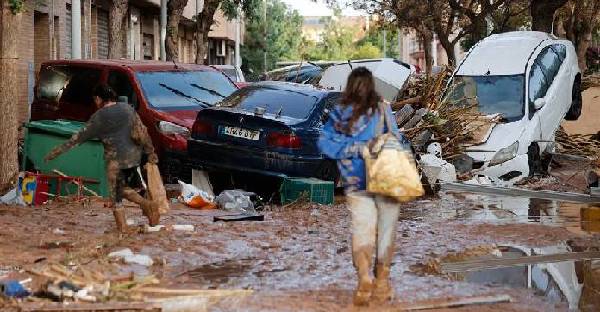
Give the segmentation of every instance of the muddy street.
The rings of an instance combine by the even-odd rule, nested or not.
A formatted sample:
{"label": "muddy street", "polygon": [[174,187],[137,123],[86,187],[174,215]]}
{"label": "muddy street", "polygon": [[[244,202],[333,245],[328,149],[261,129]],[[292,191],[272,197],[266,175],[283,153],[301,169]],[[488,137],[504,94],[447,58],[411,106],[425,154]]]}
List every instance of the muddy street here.
{"label": "muddy street", "polygon": [[[350,252],[350,216],[339,197],[335,205],[300,204],[266,207],[264,221],[213,222],[213,217],[226,213],[215,210],[201,211],[177,206],[161,221],[163,225],[195,225],[194,231],[163,230],[158,232],[116,235],[111,212],[95,201],[87,205],[60,203],[38,207],[0,207],[1,222],[0,275],[6,276],[27,274],[22,271],[54,263],[61,264],[68,268],[86,267],[93,271],[101,265],[110,265],[116,275],[132,274],[137,278],[152,275],[156,277],[160,287],[170,289],[246,289],[255,291],[245,298],[232,296],[211,302],[210,311],[327,311],[352,309],[352,295],[356,280]],[[456,310],[543,311],[577,309],[593,311],[599,307],[597,282],[600,272],[600,227],[599,208],[591,204],[571,203],[531,198],[507,197],[459,192],[442,192],[440,197],[416,201],[403,207],[397,227],[396,249],[391,272],[395,295],[393,303],[387,307],[371,306],[363,310],[393,310],[416,303],[449,301],[477,296],[509,295],[512,302],[467,306]],[[148,267],[107,259],[109,253],[124,248],[152,257],[154,264]],[[130,208],[127,212],[130,223],[143,225],[145,220],[139,211]],[[38,283],[38,277],[34,276],[33,284]]]}

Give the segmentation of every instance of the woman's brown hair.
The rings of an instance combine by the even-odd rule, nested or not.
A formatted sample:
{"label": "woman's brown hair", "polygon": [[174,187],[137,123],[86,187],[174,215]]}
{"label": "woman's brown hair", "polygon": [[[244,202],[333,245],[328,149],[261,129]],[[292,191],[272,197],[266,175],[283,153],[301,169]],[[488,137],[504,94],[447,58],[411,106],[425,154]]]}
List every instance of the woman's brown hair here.
{"label": "woman's brown hair", "polygon": [[372,73],[366,67],[358,67],[351,72],[348,78],[345,90],[342,95],[341,102],[342,105],[347,106],[351,105],[353,108],[353,112],[351,117],[346,126],[345,133],[351,133],[354,123],[362,116],[376,112],[380,98],[375,89],[375,85]]}

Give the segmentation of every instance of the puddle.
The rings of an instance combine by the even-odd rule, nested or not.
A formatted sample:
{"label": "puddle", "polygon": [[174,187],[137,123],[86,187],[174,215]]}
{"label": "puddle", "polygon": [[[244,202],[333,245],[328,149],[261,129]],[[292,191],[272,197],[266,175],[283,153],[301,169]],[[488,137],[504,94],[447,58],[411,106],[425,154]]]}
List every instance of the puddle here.
{"label": "puddle", "polygon": [[457,270],[449,274],[453,279],[495,287],[527,288],[533,290],[536,295],[544,297],[546,301],[554,304],[563,303],[569,306],[569,309],[580,309],[584,311],[593,311],[600,306],[600,280],[600,260],[577,260],[543,263],[537,263],[472,270],[469,266],[474,264],[497,263],[504,261],[506,263],[513,263],[523,260],[527,261],[527,257],[535,258],[544,256],[548,258],[553,256],[568,255],[568,246],[558,246],[539,248],[531,248],[515,246],[509,246],[499,247],[498,251],[492,254],[468,258],[462,263],[446,263],[442,265],[454,266],[453,270],[463,264],[464,271]]}
{"label": "puddle", "polygon": [[440,195],[441,200],[437,202],[433,201],[423,201],[416,205],[402,211],[400,220],[472,220],[503,223],[533,223],[563,227],[572,232],[580,234],[600,233],[600,203],[576,203],[563,201],[524,197],[475,193],[462,191],[442,191]]}
{"label": "puddle", "polygon": [[217,288],[224,284],[226,284],[233,280],[239,280],[247,277],[251,275],[261,278],[271,274],[283,272],[288,270],[284,266],[271,264],[264,260],[260,260],[251,258],[241,259],[227,260],[220,262],[203,265],[178,275],[179,277],[183,277],[188,283],[199,284],[214,288]]}

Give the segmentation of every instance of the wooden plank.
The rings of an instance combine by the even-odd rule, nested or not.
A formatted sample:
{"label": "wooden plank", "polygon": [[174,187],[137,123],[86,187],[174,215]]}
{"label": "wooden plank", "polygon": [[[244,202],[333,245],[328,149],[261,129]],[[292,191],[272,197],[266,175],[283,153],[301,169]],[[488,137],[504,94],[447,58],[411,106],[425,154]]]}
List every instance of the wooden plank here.
{"label": "wooden plank", "polygon": [[489,259],[454,262],[441,264],[441,269],[443,273],[452,273],[474,271],[507,267],[530,265],[544,263],[551,263],[577,260],[600,259],[600,251],[589,251],[587,252],[579,252],[563,253],[547,255],[526,256],[515,258],[507,258]]}
{"label": "wooden plank", "polygon": [[441,189],[447,191],[461,191],[482,194],[525,197],[532,198],[547,199],[565,201],[579,203],[600,203],[600,198],[584,194],[567,192],[545,191],[540,191],[530,190],[513,187],[505,187],[482,185],[473,185],[461,183],[441,183]]}
{"label": "wooden plank", "polygon": [[161,305],[156,303],[130,303],[124,302],[122,303],[70,303],[66,304],[58,303],[25,303],[20,305],[20,311],[24,312],[35,311],[51,312],[66,311],[137,311],[158,312],[162,311]]}
{"label": "wooden plank", "polygon": [[134,292],[150,294],[163,295],[175,296],[176,295],[183,296],[187,295],[194,296],[218,297],[231,296],[243,296],[248,295],[253,293],[253,290],[243,290],[245,289],[235,290],[218,289],[212,290],[190,289],[171,289],[152,287],[145,287],[143,288],[135,289]]}
{"label": "wooden plank", "polygon": [[488,296],[482,296],[468,297],[453,299],[446,299],[430,300],[404,305],[400,307],[400,310],[407,311],[434,309],[451,308],[472,305],[490,304],[511,302],[513,298],[508,295],[490,295]]}

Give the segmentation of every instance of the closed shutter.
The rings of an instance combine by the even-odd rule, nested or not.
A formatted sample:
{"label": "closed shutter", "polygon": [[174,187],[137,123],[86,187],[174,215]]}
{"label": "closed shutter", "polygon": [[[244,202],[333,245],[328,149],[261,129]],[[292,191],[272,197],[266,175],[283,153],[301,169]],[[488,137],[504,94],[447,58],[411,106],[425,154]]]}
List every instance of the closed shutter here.
{"label": "closed shutter", "polygon": [[66,41],[65,44],[66,49],[65,50],[65,59],[71,59],[72,57],[72,39],[71,41],[72,35],[71,31],[72,23],[71,6],[70,4],[66,4],[66,17],[65,38]]}
{"label": "closed shutter", "polygon": [[103,59],[108,59],[108,53],[109,47],[108,49],[109,42],[108,38],[109,30],[109,15],[107,11],[98,9],[98,14],[97,20],[98,26],[98,31],[97,35],[98,39],[98,58]]}

